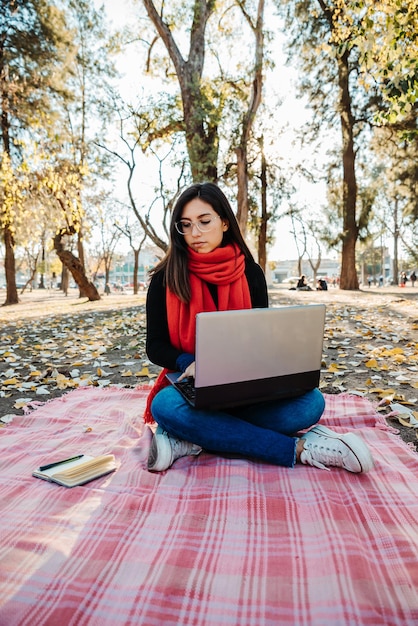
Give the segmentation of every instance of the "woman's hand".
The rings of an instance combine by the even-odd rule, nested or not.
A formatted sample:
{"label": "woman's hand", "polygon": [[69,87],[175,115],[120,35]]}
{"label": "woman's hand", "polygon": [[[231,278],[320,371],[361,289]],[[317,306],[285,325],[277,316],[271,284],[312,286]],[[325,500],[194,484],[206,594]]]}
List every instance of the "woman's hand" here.
{"label": "woman's hand", "polygon": [[193,361],[186,369],[177,380],[180,381],[190,377],[195,379],[195,361]]}

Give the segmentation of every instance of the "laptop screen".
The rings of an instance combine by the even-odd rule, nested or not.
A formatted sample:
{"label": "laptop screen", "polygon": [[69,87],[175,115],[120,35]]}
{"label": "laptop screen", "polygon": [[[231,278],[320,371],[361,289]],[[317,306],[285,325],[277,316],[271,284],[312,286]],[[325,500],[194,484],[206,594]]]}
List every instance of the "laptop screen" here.
{"label": "laptop screen", "polygon": [[301,372],[319,370],[321,366],[325,316],[325,305],[307,305],[233,311],[201,313],[196,317],[196,368],[195,387],[203,387],[296,374]]}

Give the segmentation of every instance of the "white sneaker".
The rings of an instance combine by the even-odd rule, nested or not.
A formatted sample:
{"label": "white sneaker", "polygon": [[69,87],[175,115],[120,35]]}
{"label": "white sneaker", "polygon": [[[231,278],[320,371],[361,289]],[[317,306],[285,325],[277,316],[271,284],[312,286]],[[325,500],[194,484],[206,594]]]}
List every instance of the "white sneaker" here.
{"label": "white sneaker", "polygon": [[191,443],[176,438],[170,435],[159,426],[158,426],[152,440],[148,458],[148,470],[153,471],[163,471],[167,469],[179,458],[190,455],[196,456],[202,451],[201,447]]}
{"label": "white sneaker", "polygon": [[300,438],[305,439],[304,448],[300,456],[300,461],[304,464],[308,464],[321,469],[329,470],[328,466],[334,466],[343,468],[351,472],[358,473],[365,473],[373,468],[373,460],[370,451],[364,442],[357,436],[352,433],[348,433],[342,434],[338,433],[318,424]]}

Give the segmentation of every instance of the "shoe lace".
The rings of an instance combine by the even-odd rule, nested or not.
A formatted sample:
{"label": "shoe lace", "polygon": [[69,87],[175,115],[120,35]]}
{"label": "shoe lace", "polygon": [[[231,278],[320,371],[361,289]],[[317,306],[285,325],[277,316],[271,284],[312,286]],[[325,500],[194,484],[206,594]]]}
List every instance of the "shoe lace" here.
{"label": "shoe lace", "polygon": [[341,454],[337,450],[316,444],[309,443],[305,446],[304,450],[309,464],[320,469],[330,471],[328,465],[333,466],[341,466],[342,464]]}
{"label": "shoe lace", "polygon": [[188,445],[189,445],[187,442],[170,436],[170,442],[172,450],[173,456],[178,458],[179,457],[184,455],[187,454]]}
{"label": "shoe lace", "polygon": [[183,456],[194,455],[198,454],[202,451],[201,447],[184,440],[178,439],[169,435],[172,452],[173,459],[177,459]]}

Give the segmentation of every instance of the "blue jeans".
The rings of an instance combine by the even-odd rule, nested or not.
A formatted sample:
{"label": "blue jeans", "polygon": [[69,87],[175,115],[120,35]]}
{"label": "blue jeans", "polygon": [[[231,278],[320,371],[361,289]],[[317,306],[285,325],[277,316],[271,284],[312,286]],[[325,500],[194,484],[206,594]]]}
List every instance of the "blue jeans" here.
{"label": "blue jeans", "polygon": [[293,436],[300,430],[309,428],[318,422],[324,410],[325,402],[322,394],[318,389],[308,392],[302,396],[285,400],[273,401],[231,409],[227,411],[193,409],[173,386],[169,386],[158,392],[153,401],[151,408],[154,419],[161,427],[174,437],[197,444],[207,451],[215,453],[234,454],[261,460],[276,465],[294,467],[298,437]]}

